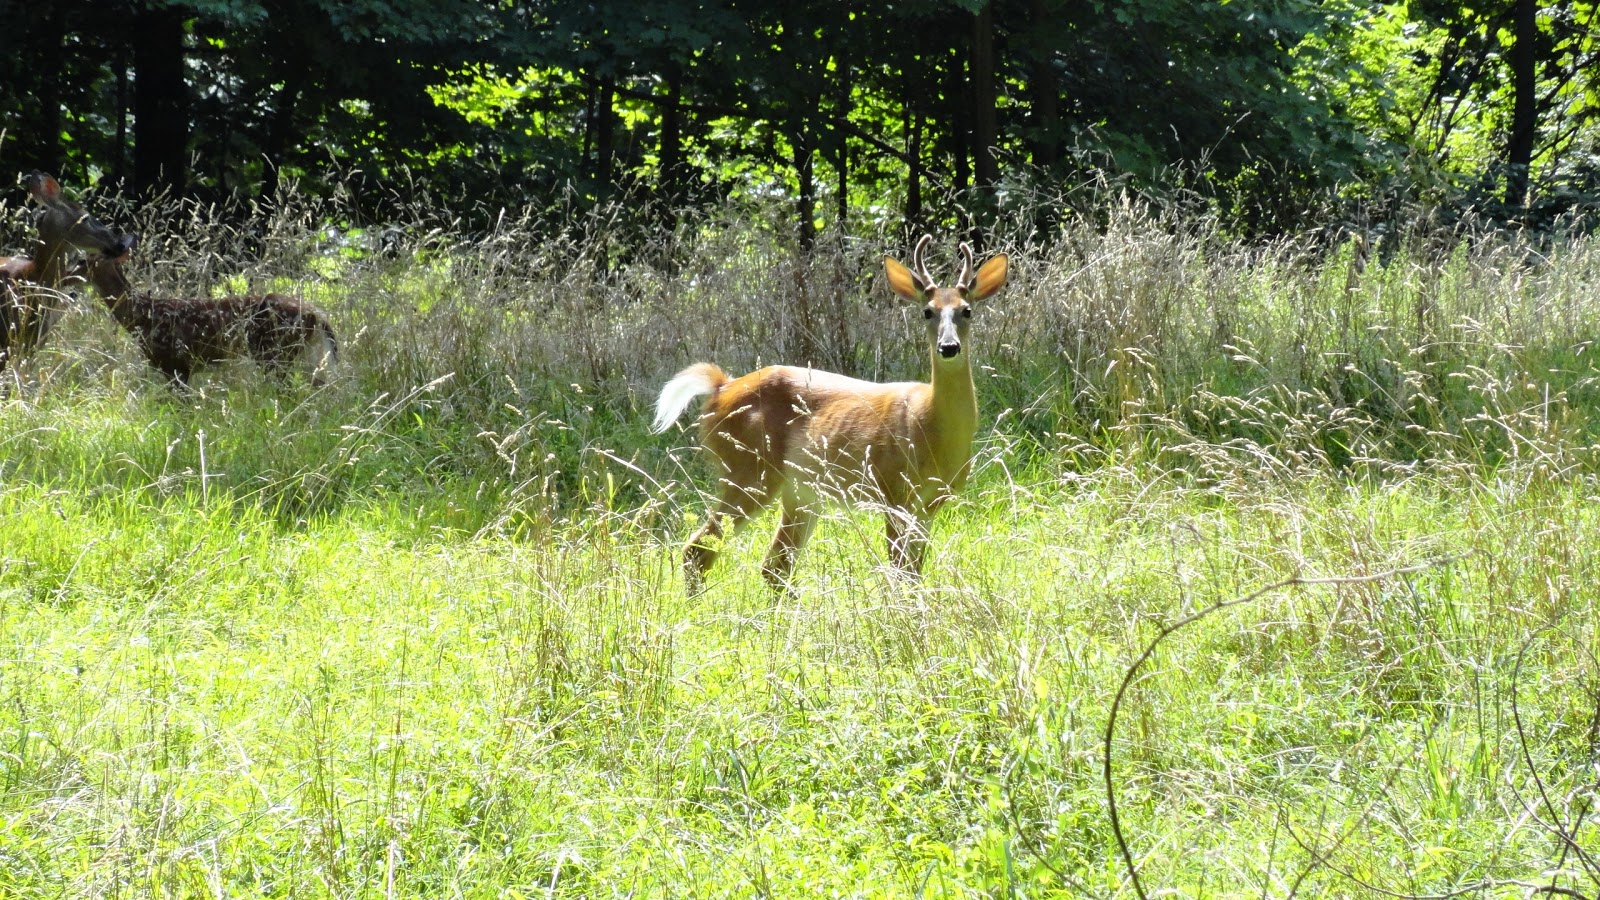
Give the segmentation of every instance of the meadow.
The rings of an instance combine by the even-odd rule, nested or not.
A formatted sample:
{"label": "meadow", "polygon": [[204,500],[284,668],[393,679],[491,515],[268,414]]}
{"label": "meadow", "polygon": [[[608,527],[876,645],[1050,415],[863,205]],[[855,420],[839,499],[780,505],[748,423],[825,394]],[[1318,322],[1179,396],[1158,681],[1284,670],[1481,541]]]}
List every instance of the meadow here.
{"label": "meadow", "polygon": [[[907,252],[903,237],[870,228],[798,254],[778,208],[731,208],[641,242],[605,213],[562,231],[511,213],[485,234],[421,211],[396,229],[346,229],[340,201],[300,198],[241,227],[205,208],[90,201],[104,221],[142,233],[133,280],[170,294],[289,288],[326,308],[341,336],[343,363],[333,384],[279,383],[242,364],[207,369],[189,394],[169,391],[91,297],[82,299],[0,399],[0,895],[23,897],[1593,897],[1600,895],[1597,462],[1600,242],[1456,230],[1244,243],[1207,218],[1121,202],[1041,232],[1032,214],[1004,217],[986,243],[1012,255],[1011,284],[973,319],[982,420],[974,483],[936,522],[929,570],[917,586],[888,576],[878,515],[836,510],[801,559],[794,595],[769,596],[757,570],[771,518],[736,537],[704,594],[685,596],[678,553],[715,484],[687,429],[648,433],[654,394],[678,367],[705,358],[733,371],[790,361],[880,380],[926,377],[920,318],[884,288],[880,258]],[[942,236],[933,269],[947,272],[955,240]]]}

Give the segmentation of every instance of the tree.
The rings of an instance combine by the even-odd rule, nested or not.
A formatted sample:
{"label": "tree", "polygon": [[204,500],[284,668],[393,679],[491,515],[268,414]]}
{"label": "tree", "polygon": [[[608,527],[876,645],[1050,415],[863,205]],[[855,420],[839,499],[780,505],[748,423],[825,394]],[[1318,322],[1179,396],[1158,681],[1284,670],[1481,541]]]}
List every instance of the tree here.
{"label": "tree", "polygon": [[1597,4],[1555,0],[1514,0],[1509,4],[1484,0],[1432,0],[1407,7],[1410,36],[1403,43],[1415,75],[1426,83],[1426,90],[1407,103],[1412,130],[1401,139],[1454,183],[1463,203],[1487,213],[1521,217],[1526,223],[1570,211],[1575,203],[1595,204],[1597,172],[1591,158],[1598,142],[1594,130],[1600,45],[1595,32]]}
{"label": "tree", "polygon": [[153,0],[138,3],[132,22],[134,103],[133,168],[134,187],[143,191],[171,189],[181,193],[185,186],[189,139],[188,88],[184,73],[186,33],[185,9]]}
{"label": "tree", "polygon": [[[782,195],[791,205],[799,247],[863,214],[882,215],[895,197],[909,229],[948,226],[1006,196],[997,189],[1012,179],[1077,180],[1102,168],[1144,191],[1186,187],[1251,230],[1299,228],[1303,213],[1333,196],[1415,195],[1535,218],[1594,204],[1598,193],[1595,0],[1418,0],[1405,4],[1263,0],[893,0],[538,0],[111,0],[111,10],[79,0],[21,6],[0,39],[0,71],[15,105],[0,141],[0,166],[56,168],[84,182],[95,173],[208,198],[274,195],[282,179],[339,168],[360,201],[380,210],[402,178],[463,207],[641,198],[640,228],[671,226],[675,208],[749,190]],[[926,204],[933,189],[966,202]]]}

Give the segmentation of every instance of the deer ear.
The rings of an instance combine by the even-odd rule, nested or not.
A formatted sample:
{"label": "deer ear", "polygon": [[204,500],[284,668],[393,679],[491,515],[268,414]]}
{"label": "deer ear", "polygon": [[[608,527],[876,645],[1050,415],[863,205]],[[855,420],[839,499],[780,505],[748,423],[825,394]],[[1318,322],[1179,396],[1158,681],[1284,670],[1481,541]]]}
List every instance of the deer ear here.
{"label": "deer ear", "polygon": [[60,196],[60,187],[58,182],[51,176],[41,171],[35,170],[28,175],[26,180],[28,193],[42,204],[58,200]]}
{"label": "deer ear", "polygon": [[907,299],[916,300],[924,299],[923,291],[919,288],[917,280],[913,274],[907,267],[890,257],[885,257],[884,262],[886,276],[890,287],[895,293]]}
{"label": "deer ear", "polygon": [[974,281],[972,292],[973,299],[983,299],[993,294],[1006,284],[1008,272],[1008,260],[1006,255],[1001,254],[987,261],[984,265],[980,267]]}

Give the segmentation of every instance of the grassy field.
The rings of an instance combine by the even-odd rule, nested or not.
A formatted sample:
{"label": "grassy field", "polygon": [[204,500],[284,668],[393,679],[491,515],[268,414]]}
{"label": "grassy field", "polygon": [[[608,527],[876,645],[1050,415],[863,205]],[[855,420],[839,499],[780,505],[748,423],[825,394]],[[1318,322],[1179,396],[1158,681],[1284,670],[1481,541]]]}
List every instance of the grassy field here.
{"label": "grassy field", "polygon": [[[280,285],[323,304],[344,339],[342,377],[322,391],[225,364],[178,396],[156,380],[102,310],[83,303],[0,401],[0,895],[27,897],[1150,897],[1595,896],[1599,893],[1597,615],[1596,396],[1589,343],[1600,331],[1600,248],[1586,238],[1537,245],[1503,237],[1245,247],[1205,226],[1125,208],[1036,244],[1020,220],[992,237],[1014,255],[1013,284],[974,320],[984,420],[976,482],[937,522],[928,577],[914,588],[889,579],[877,516],[837,511],[803,557],[795,596],[769,597],[756,570],[770,520],[740,536],[703,595],[685,597],[677,555],[712,483],[687,431],[646,434],[653,393],[684,362],[806,362],[882,380],[923,375],[915,323],[877,280],[877,258],[905,248],[881,233],[834,245],[803,263],[758,211],[692,224],[630,255],[611,243],[603,224],[558,240],[519,220],[470,239],[424,222],[406,228],[392,256],[310,227],[329,213],[313,204],[233,232],[194,210],[133,211],[106,201],[103,217],[147,235],[135,280],[172,293]],[[1106,731],[1119,684],[1158,638],[1121,697],[1114,734]],[[1139,882],[1123,863],[1108,788]]]}

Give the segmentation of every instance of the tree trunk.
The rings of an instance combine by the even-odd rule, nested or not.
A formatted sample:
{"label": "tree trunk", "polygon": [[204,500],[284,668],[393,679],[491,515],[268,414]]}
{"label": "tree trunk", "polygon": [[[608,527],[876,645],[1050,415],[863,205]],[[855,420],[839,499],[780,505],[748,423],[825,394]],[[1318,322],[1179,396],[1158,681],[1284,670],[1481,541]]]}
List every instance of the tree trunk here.
{"label": "tree trunk", "polygon": [[849,182],[848,177],[849,155],[848,138],[840,133],[836,165],[837,175],[836,224],[839,235],[843,236],[848,214],[849,198]]}
{"label": "tree trunk", "polygon": [[[659,104],[661,123],[658,153],[660,167],[655,208],[661,230],[669,234],[676,228],[680,206],[688,201],[687,176],[682,147],[682,117],[681,96],[682,74],[674,65],[665,76],[667,95]],[[665,262],[670,269],[674,269],[674,262],[670,258]]]}
{"label": "tree trunk", "polygon": [[128,122],[130,107],[130,91],[128,55],[126,45],[118,46],[116,54],[116,92],[115,103],[116,125],[116,144],[113,165],[113,181],[123,189],[127,188],[130,176],[128,160]]}
{"label": "tree trunk", "polygon": [[905,87],[902,103],[907,144],[906,149],[908,164],[906,205],[904,215],[908,234],[914,234],[920,227],[923,215],[921,189],[923,175],[921,121],[921,116],[915,111],[914,104],[917,98],[909,66],[904,77]]}
{"label": "tree trunk", "polygon": [[[34,161],[33,165],[52,173],[61,174],[64,156],[61,140],[63,129],[62,104],[62,85],[65,79],[66,51],[65,47],[66,19],[64,4],[58,3],[29,8],[18,15],[34,18],[38,26],[38,40],[23,48],[22,56],[29,61],[24,66],[31,76],[30,81],[37,91],[33,108],[37,111],[33,122],[25,124],[22,135],[12,134],[13,139],[21,137],[26,146],[17,148]],[[23,96],[9,96],[6,105],[11,108],[20,103],[25,111],[29,106]],[[25,34],[29,24],[25,19],[22,25]]]}
{"label": "tree trunk", "polygon": [[954,187],[957,192],[962,192],[971,184],[971,171],[968,150],[971,144],[971,121],[969,92],[965,88],[963,59],[958,55],[951,59],[951,69],[947,94],[949,106],[950,136],[954,170]]}
{"label": "tree trunk", "polygon": [[184,76],[184,47],[185,29],[182,10],[144,4],[135,16],[132,26],[134,50],[134,180],[136,189],[146,191],[168,188],[180,194],[185,188],[188,135],[187,87]]}
{"label": "tree trunk", "polygon": [[835,39],[835,107],[834,116],[837,123],[835,127],[837,188],[836,205],[836,233],[842,240],[848,216],[849,198],[849,134],[847,126],[852,109],[853,82],[851,68],[852,62],[848,52],[851,44],[842,37],[850,30],[850,18],[853,4],[847,0],[837,3],[837,20],[833,35]]}
{"label": "tree trunk", "polygon": [[801,120],[796,122],[791,132],[791,139],[793,143],[794,165],[798,182],[797,210],[798,224],[798,242],[803,255],[809,256],[815,245],[816,234],[815,221],[816,198],[813,148],[808,121]]}
{"label": "tree trunk", "polygon": [[[1033,165],[1043,169],[1053,168],[1059,158],[1060,125],[1059,104],[1059,88],[1052,62],[1053,49],[1041,40],[1033,46],[1029,72],[1029,83],[1035,135],[1030,149]],[[1034,34],[1042,31],[1051,17],[1045,0],[1030,0],[1030,20]]]}
{"label": "tree trunk", "polygon": [[1529,203],[1530,168],[1536,141],[1537,117],[1537,79],[1536,64],[1537,16],[1536,0],[1514,0],[1513,19],[1514,42],[1510,54],[1513,94],[1513,114],[1507,149],[1507,185],[1506,204],[1526,210]]}
{"label": "tree trunk", "polygon": [[667,96],[661,106],[662,126],[659,149],[661,194],[663,202],[669,207],[683,202],[685,175],[683,170],[681,88],[682,76],[678,71],[672,71],[666,76]]}
{"label": "tree trunk", "polygon": [[972,135],[976,186],[987,194],[999,181],[998,161],[994,151],[997,143],[996,92],[994,48],[993,0],[987,0],[974,16],[972,26],[971,69],[972,95]]}
{"label": "tree trunk", "polygon": [[291,65],[285,75],[282,88],[278,93],[268,131],[265,152],[267,164],[261,195],[269,201],[275,197],[280,181],[280,170],[285,160],[293,131],[294,115],[300,98],[305,66]]}
{"label": "tree trunk", "polygon": [[921,187],[922,178],[921,127],[921,117],[908,109],[906,114],[908,139],[907,143],[908,167],[907,196],[905,215],[906,223],[909,230],[914,232],[920,227],[923,217]]}
{"label": "tree trunk", "polygon": [[589,84],[585,95],[584,120],[584,130],[582,150],[579,160],[580,166],[586,169],[589,165],[594,144],[597,99],[600,89],[598,84]]}
{"label": "tree trunk", "polygon": [[596,177],[600,199],[609,198],[612,192],[614,175],[615,135],[614,97],[615,93],[615,82],[613,77],[608,76],[601,81],[597,105],[597,116]]}
{"label": "tree trunk", "polygon": [[837,232],[842,238],[847,219],[849,200],[849,136],[842,123],[847,122],[850,114],[852,85],[847,62],[840,60],[836,116],[841,125],[835,129],[837,189],[836,204],[836,224]]}

